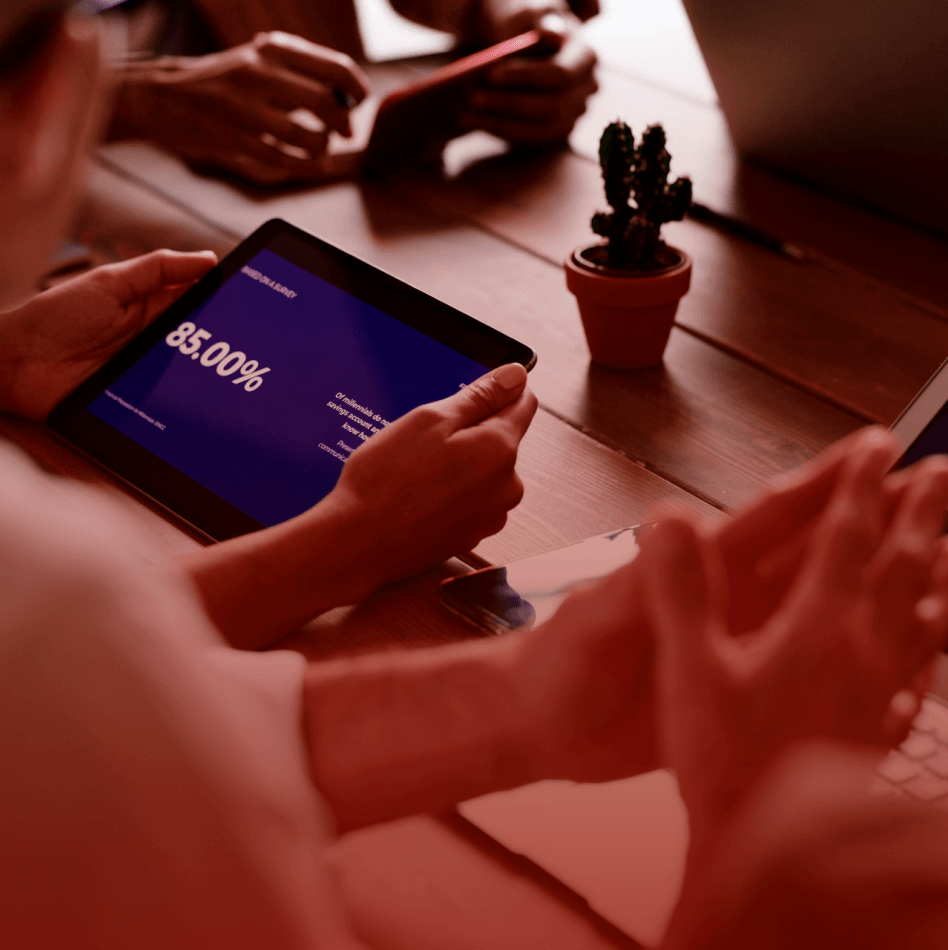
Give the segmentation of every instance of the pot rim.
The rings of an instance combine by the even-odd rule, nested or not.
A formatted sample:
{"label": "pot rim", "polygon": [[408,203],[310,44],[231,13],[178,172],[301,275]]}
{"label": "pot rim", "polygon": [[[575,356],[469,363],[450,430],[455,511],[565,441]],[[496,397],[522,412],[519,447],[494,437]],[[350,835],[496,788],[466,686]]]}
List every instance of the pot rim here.
{"label": "pot rim", "polygon": [[653,273],[617,272],[622,276],[616,276],[581,266],[575,262],[575,252],[564,260],[567,289],[577,297],[599,305],[615,307],[627,307],[633,300],[635,306],[650,306],[682,298],[690,288],[692,271],[692,259],[687,253],[675,248],[682,258],[680,264],[670,270]]}
{"label": "pot rim", "polygon": [[666,267],[658,269],[632,271],[596,264],[582,257],[582,252],[590,249],[607,246],[605,242],[596,242],[591,244],[584,245],[573,250],[570,256],[570,263],[589,275],[614,280],[643,280],[654,278],[666,277],[691,265],[691,258],[685,251],[671,245],[665,246],[678,256],[678,261]]}

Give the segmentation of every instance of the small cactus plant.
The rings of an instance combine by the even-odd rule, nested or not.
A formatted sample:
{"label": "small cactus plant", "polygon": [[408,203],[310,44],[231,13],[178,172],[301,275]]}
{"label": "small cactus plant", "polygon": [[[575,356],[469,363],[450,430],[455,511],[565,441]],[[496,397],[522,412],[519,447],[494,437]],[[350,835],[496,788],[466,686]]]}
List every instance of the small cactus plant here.
{"label": "small cactus plant", "polygon": [[595,263],[623,270],[649,270],[665,267],[674,262],[660,236],[660,228],[665,222],[681,220],[692,203],[692,184],[689,178],[681,177],[669,185],[668,178],[671,158],[666,148],[665,132],[659,123],[646,129],[638,146],[628,125],[618,121],[607,126],[600,140],[599,154],[607,201],[613,210],[609,213],[597,212],[591,220],[592,231],[607,239],[607,245],[588,257]]}

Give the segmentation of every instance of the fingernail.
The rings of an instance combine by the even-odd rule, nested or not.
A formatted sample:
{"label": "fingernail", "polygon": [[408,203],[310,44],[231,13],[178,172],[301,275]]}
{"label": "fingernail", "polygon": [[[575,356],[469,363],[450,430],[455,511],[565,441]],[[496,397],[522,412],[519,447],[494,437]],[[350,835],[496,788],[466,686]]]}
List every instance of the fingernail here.
{"label": "fingernail", "polygon": [[507,390],[511,390],[522,387],[526,379],[526,370],[521,364],[511,363],[500,367],[492,373],[492,378],[503,388]]}
{"label": "fingernail", "polygon": [[561,15],[555,12],[551,12],[544,15],[539,22],[540,29],[561,35],[565,35],[568,31],[568,25],[566,19]]}

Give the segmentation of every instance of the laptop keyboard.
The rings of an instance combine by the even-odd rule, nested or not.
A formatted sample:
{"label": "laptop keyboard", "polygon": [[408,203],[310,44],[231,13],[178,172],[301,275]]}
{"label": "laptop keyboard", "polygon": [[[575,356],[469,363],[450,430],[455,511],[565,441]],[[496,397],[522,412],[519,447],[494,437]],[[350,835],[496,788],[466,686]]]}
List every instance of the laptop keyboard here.
{"label": "laptop keyboard", "polygon": [[930,803],[948,810],[948,706],[933,697],[926,697],[909,735],[899,748],[891,751],[878,767],[872,790],[884,795],[901,796]]}

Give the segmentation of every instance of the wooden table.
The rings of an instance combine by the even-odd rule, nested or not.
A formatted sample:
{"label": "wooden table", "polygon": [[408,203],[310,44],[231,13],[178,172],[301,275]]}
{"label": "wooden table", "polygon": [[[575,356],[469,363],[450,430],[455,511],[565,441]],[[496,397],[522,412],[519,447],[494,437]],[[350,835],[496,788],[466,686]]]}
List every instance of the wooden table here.
{"label": "wooden table", "polygon": [[[103,252],[120,258],[160,246],[228,250],[268,217],[283,216],[536,348],[540,360],[530,379],[542,406],[520,452],[526,497],[501,534],[484,542],[475,553],[492,562],[522,557],[645,519],[652,504],[669,499],[710,514],[744,503],[772,476],[786,471],[866,421],[890,423],[948,353],[948,287],[945,242],[738,160],[718,108],[646,83],[613,65],[600,71],[601,90],[573,134],[570,150],[551,154],[499,154],[496,142],[474,137],[451,148],[446,177],[410,173],[382,185],[344,181],[316,188],[265,194],[195,175],[175,160],[139,143],[109,146],[99,156],[77,234]],[[416,818],[350,835],[336,850],[356,930],[386,948],[606,948],[635,946],[560,883],[488,839],[457,815]],[[694,259],[693,286],[682,305],[662,367],[622,373],[590,365],[574,301],[566,291],[560,262],[572,248],[589,240],[588,218],[603,202],[595,149],[603,124],[619,115],[637,130],[660,118],[668,133],[674,172],[693,176],[698,199],[813,251],[805,262],[794,262],[691,221],[669,226],[666,236]],[[294,643],[313,657],[441,643],[471,634],[436,608],[435,584],[456,563],[380,592],[360,607],[336,610],[314,622]],[[31,425],[5,419],[0,428],[49,467],[116,497],[143,526],[147,556],[160,559],[194,547],[199,541]],[[371,71],[379,89],[400,83],[426,65],[406,62]]]}

